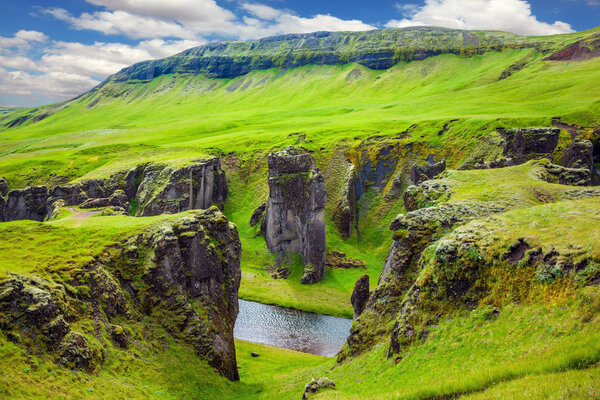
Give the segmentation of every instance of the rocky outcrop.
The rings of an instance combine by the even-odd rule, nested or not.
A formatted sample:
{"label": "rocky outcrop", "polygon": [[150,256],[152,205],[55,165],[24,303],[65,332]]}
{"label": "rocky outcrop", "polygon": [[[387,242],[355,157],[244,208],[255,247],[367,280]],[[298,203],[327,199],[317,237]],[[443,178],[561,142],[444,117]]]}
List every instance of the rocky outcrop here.
{"label": "rocky outcrop", "polygon": [[[148,287],[140,295],[143,308],[149,312],[156,310],[167,313],[166,327],[174,336],[192,345],[198,354],[206,358],[209,364],[231,380],[238,380],[233,331],[238,311],[238,293],[241,277],[240,261],[241,246],[236,228],[215,207],[191,216],[185,216],[177,220],[169,227],[128,240],[124,245],[123,257],[126,262],[136,264],[142,248],[151,248],[153,265],[142,274],[142,279]],[[199,307],[191,307],[189,302],[192,298]]]}
{"label": "rocky outcrop", "polygon": [[10,186],[8,181],[4,178],[0,178],[0,197],[3,197],[7,195],[10,189]]}
{"label": "rocky outcrop", "polygon": [[405,192],[403,198],[406,211],[414,211],[420,208],[433,205],[437,202],[448,198],[452,195],[452,190],[447,182],[438,178],[437,180],[426,181],[417,186],[413,185],[408,187]]}
{"label": "rocky outcrop", "polygon": [[579,138],[574,138],[570,146],[565,151],[562,158],[561,163],[563,167],[579,169],[586,169],[590,171],[591,179],[591,184],[597,185],[600,184],[600,177],[594,163],[593,154],[593,145],[591,141]]}
{"label": "rocky outcrop", "polygon": [[538,174],[538,178],[547,182],[575,186],[591,186],[592,173],[590,169],[584,168],[568,168],[550,163],[548,163],[544,165],[544,169],[537,170]]}
{"label": "rocky outcrop", "polygon": [[[373,345],[382,334],[389,334],[385,327],[395,318],[397,312],[402,306],[402,296],[414,283],[414,277],[417,261],[425,248],[455,226],[486,216],[507,211],[502,206],[477,202],[464,202],[460,203],[443,203],[436,206],[419,209],[408,213],[399,215],[392,223],[390,227],[394,232],[392,245],[379,278],[377,286],[371,294],[362,314],[353,324],[345,346],[338,355],[338,362],[343,361],[346,357],[357,354]],[[375,324],[383,327],[377,331],[370,328]]]}
{"label": "rocky outcrop", "polygon": [[222,206],[226,199],[227,193],[227,185],[224,171],[222,171],[219,157],[177,169],[167,167],[163,169],[155,168],[146,168],[143,173],[141,182],[136,195],[137,203],[139,208],[137,214],[141,216],[150,216],[168,213],[176,213],[191,209],[205,209],[214,204]]}
{"label": "rocky outcrop", "polygon": [[527,128],[523,129],[512,129],[504,133],[505,139],[505,146],[503,156],[514,159],[511,165],[516,165],[521,164],[532,159],[544,158],[548,158],[552,159],[552,155],[558,144],[560,133],[560,128]]}
{"label": "rocky outcrop", "polygon": [[251,216],[251,218],[249,222],[250,226],[253,227],[259,224],[263,219],[266,209],[266,203],[262,203],[259,207],[256,208]]}
{"label": "rocky outcrop", "polygon": [[365,148],[361,153],[359,159],[359,164],[355,186],[356,186],[356,199],[361,198],[365,192],[372,188],[382,191],[385,187],[393,175],[397,168],[399,161],[397,154],[398,148],[393,145],[384,145],[380,147]]}
{"label": "rocky outcrop", "polygon": [[0,196],[0,222],[4,222],[5,220],[4,214],[5,208],[5,204],[6,202],[3,197]]}
{"label": "rocky outcrop", "polygon": [[347,257],[346,253],[337,251],[332,251],[327,253],[326,260],[326,267],[333,269],[355,269],[359,268],[366,269],[364,261],[348,257]]}
{"label": "rocky outcrop", "polygon": [[287,253],[291,252],[300,254],[305,265],[305,272],[302,278],[302,283],[314,283],[323,279],[326,259],[325,230],[324,212],[326,196],[323,177],[316,167],[314,159],[310,154],[292,147],[288,147],[282,151],[270,155],[268,159],[269,167],[269,188],[270,192],[264,220],[264,230],[265,238],[269,251],[278,255],[279,262],[286,257]]}
{"label": "rocky outcrop", "polygon": [[369,282],[369,275],[364,275],[360,278],[359,278],[355,284],[354,289],[351,296],[351,303],[353,307],[354,313],[354,319],[358,318],[362,313],[366,305],[369,298],[370,293]]}
{"label": "rocky outcrop", "polygon": [[42,221],[49,217],[56,208],[53,204],[60,200],[64,206],[79,206],[87,208],[117,207],[134,216],[148,216],[177,213],[192,209],[207,209],[212,205],[223,206],[227,196],[227,185],[225,173],[221,168],[220,158],[213,158],[176,169],[160,164],[141,164],[131,170],[117,173],[109,178],[84,180],[73,184],[56,186],[48,192],[45,187],[35,187],[11,191],[5,209],[5,219],[9,221],[27,219]]}
{"label": "rocky outcrop", "polygon": [[592,171],[593,165],[593,146],[591,141],[579,138],[575,138],[563,154],[561,165],[568,168],[586,168]]}
{"label": "rocky outcrop", "polygon": [[424,166],[414,165],[411,171],[411,180],[413,184],[417,185],[427,180],[432,179],[446,170],[446,164],[445,159],[441,161],[436,163],[432,163]]}
{"label": "rocky outcrop", "polygon": [[[240,264],[241,246],[236,228],[214,207],[207,210],[191,212],[137,234],[106,250],[103,256],[82,267],[67,283],[54,283],[41,279],[13,275],[0,283],[0,328],[8,339],[36,354],[50,354],[60,363],[70,368],[91,371],[99,369],[110,354],[107,343],[99,338],[103,329],[119,348],[131,346],[131,329],[149,324],[157,324],[181,344],[189,346],[219,372],[231,380],[238,380],[233,330],[238,311],[238,292],[241,276]],[[95,325],[95,334],[75,332],[72,327],[81,323]],[[124,325],[124,321],[139,322],[128,327]],[[137,332],[138,337],[145,336],[144,332]]]}
{"label": "rocky outcrop", "polygon": [[402,195],[402,191],[404,183],[404,178],[402,173],[398,173],[392,178],[390,186],[387,192],[385,193],[384,198],[387,201],[393,201],[397,199]]}
{"label": "rocky outcrop", "polygon": [[600,33],[596,33],[576,42],[544,59],[544,61],[579,61],[586,60],[597,57],[600,57]]}
{"label": "rocky outcrop", "polygon": [[46,202],[48,198],[48,191],[45,185],[23,189],[12,190],[8,195],[4,211],[4,218],[6,221],[25,220],[43,221],[46,217],[47,212],[46,207]]}
{"label": "rocky outcrop", "polygon": [[332,218],[333,222],[343,239],[348,239],[351,235],[353,227],[353,223],[355,219],[357,211],[356,200],[356,185],[355,168],[353,164],[348,164],[340,197],[332,213]]}
{"label": "rocky outcrop", "polygon": [[35,354],[41,354],[45,352],[54,354],[61,363],[75,369],[82,369],[91,372],[99,360],[94,360],[87,340],[80,334],[72,331],[70,324],[66,322],[68,318],[66,302],[67,296],[65,289],[62,285],[53,285],[44,279],[24,277],[19,275],[13,275],[8,279],[0,283],[0,327],[5,333],[8,339],[26,346]]}

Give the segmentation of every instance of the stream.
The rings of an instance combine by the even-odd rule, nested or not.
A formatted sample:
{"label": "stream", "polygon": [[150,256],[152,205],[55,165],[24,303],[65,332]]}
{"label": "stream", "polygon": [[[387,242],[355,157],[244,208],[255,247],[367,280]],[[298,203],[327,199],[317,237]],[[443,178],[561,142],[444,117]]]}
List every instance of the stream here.
{"label": "stream", "polygon": [[239,311],[234,330],[234,335],[237,339],[314,354],[332,357],[338,352],[348,336],[352,321],[353,320],[312,313],[249,301],[239,300]]}

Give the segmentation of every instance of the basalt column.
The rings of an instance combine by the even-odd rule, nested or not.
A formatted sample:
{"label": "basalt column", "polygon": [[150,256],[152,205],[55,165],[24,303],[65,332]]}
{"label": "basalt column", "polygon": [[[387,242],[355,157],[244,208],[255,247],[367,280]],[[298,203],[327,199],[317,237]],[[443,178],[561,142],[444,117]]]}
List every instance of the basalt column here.
{"label": "basalt column", "polygon": [[263,228],[268,249],[277,255],[278,265],[290,253],[299,253],[305,266],[302,283],[315,283],[323,279],[324,274],[326,250],[324,213],[326,196],[323,177],[315,165],[315,159],[309,154],[293,147],[289,147],[281,151],[270,155],[268,160],[269,166],[269,183],[270,195],[267,205]]}

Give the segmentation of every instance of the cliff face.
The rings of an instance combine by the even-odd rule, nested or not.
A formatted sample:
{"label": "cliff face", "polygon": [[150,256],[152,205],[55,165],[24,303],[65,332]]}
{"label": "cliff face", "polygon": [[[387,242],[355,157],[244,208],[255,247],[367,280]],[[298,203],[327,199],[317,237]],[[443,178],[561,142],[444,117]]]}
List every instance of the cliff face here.
{"label": "cliff face", "polygon": [[28,220],[42,221],[51,216],[56,202],[61,200],[65,206],[80,206],[84,208],[111,207],[119,213],[140,216],[151,216],[163,214],[173,214],[192,209],[206,209],[213,205],[222,206],[227,196],[227,185],[225,173],[221,168],[220,159],[216,157],[179,168],[173,168],[158,164],[142,164],[128,171],[123,171],[105,179],[91,179],[69,185],[57,186],[49,190],[45,187],[33,187],[9,192],[5,205],[0,204],[0,217],[4,216],[4,220],[8,221],[30,219]]}
{"label": "cliff face", "polygon": [[[539,207],[529,207],[518,192],[523,189],[513,187],[514,192],[490,195],[485,186],[472,180],[468,190],[478,186],[478,197],[451,202],[452,197],[462,189],[453,186],[453,172],[408,188],[403,196],[408,213],[400,214],[389,226],[394,233],[392,245],[379,278],[377,287],[371,292],[362,313],[353,324],[346,344],[338,356],[339,361],[368,349],[384,337],[389,337],[389,355],[399,354],[408,346],[418,340],[427,340],[428,326],[437,324],[440,318],[458,309],[472,310],[492,299],[499,304],[509,300],[498,293],[509,292],[517,298],[531,299],[557,289],[538,285],[538,281],[569,285],[588,266],[597,263],[591,252],[580,251],[581,247],[570,238],[560,245],[544,243],[533,232],[536,218],[556,224],[556,230],[568,222],[557,221],[556,212],[562,207],[583,207],[590,210],[596,205],[600,188],[576,188],[564,185],[551,201],[558,202],[549,206],[546,198],[539,198]],[[529,163],[532,167],[525,173],[543,182],[555,170],[559,170],[560,176],[586,170],[563,168],[544,160]],[[498,178],[510,172],[498,171],[487,174]],[[573,199],[591,199],[591,202],[567,203]],[[583,224],[587,217],[582,211],[579,223]],[[531,181],[523,184],[530,191]],[[518,217],[505,217],[518,212]],[[500,241],[499,231],[505,236]],[[578,226],[572,229],[586,231]],[[569,276],[564,281],[557,278]]]}
{"label": "cliff face", "polygon": [[269,187],[270,193],[265,216],[263,220],[265,239],[269,250],[278,255],[279,262],[289,252],[299,253],[305,265],[305,271],[301,283],[314,283],[323,279],[324,274],[326,254],[325,237],[325,221],[324,217],[326,196],[323,177],[315,167],[315,162],[312,156],[293,147],[288,147],[282,151],[269,155]]}
{"label": "cliff face", "polygon": [[244,75],[253,70],[260,70],[272,68],[292,68],[307,65],[335,65],[355,62],[372,69],[387,69],[399,62],[417,60],[442,54],[471,55],[500,50],[509,47],[534,47],[542,45],[517,35],[494,32],[474,32],[432,27],[412,27],[413,28],[375,30],[366,32],[320,32],[305,34],[294,34],[265,38],[260,40],[243,42],[237,41],[214,43],[190,49],[171,57],[161,60],[142,62],[124,69],[109,79],[118,82],[133,80],[149,80],[161,75],[176,73],[201,74],[211,78],[232,78]]}
{"label": "cliff face", "polygon": [[4,209],[4,220],[8,221],[29,219],[27,220],[44,221],[46,214],[46,203],[48,196],[48,189],[44,186],[38,186],[9,192]]}
{"label": "cliff face", "polygon": [[[238,292],[241,276],[240,264],[241,246],[236,228],[215,207],[208,210],[187,213],[159,226],[151,226],[144,232],[128,238],[106,251],[107,256],[87,264],[67,282],[61,283],[35,277],[12,274],[0,284],[0,327],[8,339],[26,348],[33,354],[50,354],[60,363],[71,368],[92,371],[99,369],[110,355],[110,346],[127,347],[137,345],[131,337],[145,337],[143,332],[134,332],[135,328],[149,324],[161,327],[177,341],[190,347],[223,375],[232,380],[238,379],[233,330],[238,311]],[[87,324],[95,327],[93,334],[75,329]],[[103,330],[113,340],[112,344],[101,339]]]}
{"label": "cliff face", "polygon": [[205,209],[214,204],[222,205],[226,201],[227,191],[227,185],[224,171],[221,171],[220,158],[214,158],[207,161],[178,169],[167,168],[160,170],[146,168],[143,173],[136,197],[139,207],[138,216],[149,216],[167,213],[176,213],[190,209]]}

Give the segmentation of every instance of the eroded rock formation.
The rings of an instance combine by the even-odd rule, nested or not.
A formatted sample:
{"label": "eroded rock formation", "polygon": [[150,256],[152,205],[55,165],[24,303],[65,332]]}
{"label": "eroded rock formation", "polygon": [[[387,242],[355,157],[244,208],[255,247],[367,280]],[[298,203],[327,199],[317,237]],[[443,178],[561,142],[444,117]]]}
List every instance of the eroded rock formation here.
{"label": "eroded rock formation", "polygon": [[227,194],[227,186],[224,172],[221,168],[219,158],[214,158],[209,160],[178,169],[168,167],[161,170],[145,169],[142,178],[136,197],[139,209],[137,215],[146,216],[158,215],[168,213],[176,213],[190,209],[205,209],[214,204],[221,205],[225,202]]}
{"label": "eroded rock formation", "polygon": [[600,176],[594,163],[594,147],[591,141],[580,138],[574,138],[570,146],[565,151],[561,161],[561,165],[568,168],[583,169],[590,170],[591,184],[596,185],[600,184]]}
{"label": "eroded rock formation", "polygon": [[343,239],[348,239],[351,235],[357,211],[356,200],[356,183],[355,168],[353,164],[348,164],[340,197],[333,211],[332,216],[333,222]]}
{"label": "eroded rock formation", "polygon": [[10,189],[10,186],[8,181],[4,178],[0,178],[0,197],[6,196],[8,193]]}
{"label": "eroded rock formation", "polygon": [[56,186],[49,191],[44,187],[33,187],[20,190],[14,190],[9,193],[4,214],[7,221],[28,219],[42,221],[51,215],[57,201],[62,200],[64,206],[80,206],[84,208],[118,207],[122,213],[138,216],[148,216],[177,213],[191,209],[206,209],[213,205],[222,206],[227,196],[227,182],[219,158],[212,158],[179,168],[173,168],[160,164],[141,164],[130,170],[117,173],[109,178],[84,180],[73,184]]}
{"label": "eroded rock formation", "polygon": [[326,196],[323,177],[315,166],[314,158],[309,154],[293,147],[289,147],[281,151],[270,155],[268,159],[269,167],[269,185],[270,193],[263,222],[265,238],[269,251],[278,255],[279,262],[285,258],[288,252],[300,254],[305,265],[305,270],[301,283],[314,283],[323,279],[326,258],[325,229],[324,213]]}
{"label": "eroded rock formation", "polygon": [[[207,210],[187,214],[129,238],[107,251],[108,258],[97,259],[86,265],[67,283],[55,283],[42,279],[14,274],[0,283],[0,327],[10,340],[36,354],[43,353],[54,355],[56,361],[71,368],[92,371],[101,367],[110,351],[101,348],[109,344],[97,339],[99,332],[104,329],[118,347],[130,346],[131,329],[120,325],[125,321],[132,321],[157,323],[176,340],[190,347],[223,375],[232,380],[238,379],[233,330],[238,311],[238,292],[241,275],[240,264],[241,246],[236,228],[214,207]],[[74,322],[89,321],[94,324],[97,334],[93,335],[73,331]]]}
{"label": "eroded rock formation", "polygon": [[44,186],[37,186],[24,189],[11,190],[8,195],[4,211],[4,217],[5,221],[23,220],[27,219],[37,221],[43,221],[46,216],[46,203],[48,196],[48,189]]}
{"label": "eroded rock formation", "polygon": [[366,305],[369,298],[369,275],[364,275],[360,278],[359,278],[355,284],[351,298],[351,303],[353,307],[354,313],[354,319],[358,318],[362,313]]}
{"label": "eroded rock formation", "polygon": [[525,129],[511,129],[505,133],[505,146],[503,155],[514,160],[507,165],[514,165],[521,164],[532,159],[541,158],[548,158],[552,159],[552,155],[558,144],[560,133],[560,128],[527,128]]}
{"label": "eroded rock formation", "polygon": [[411,181],[416,185],[425,181],[433,178],[443,172],[446,168],[446,164],[445,159],[441,161],[436,163],[432,163],[424,166],[414,165],[411,171]]}

